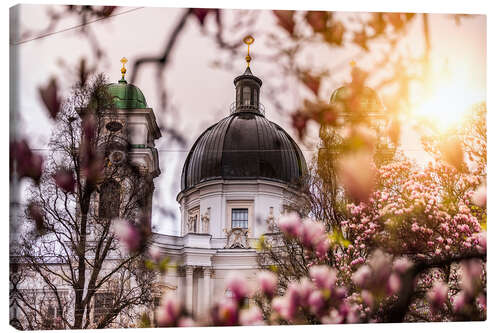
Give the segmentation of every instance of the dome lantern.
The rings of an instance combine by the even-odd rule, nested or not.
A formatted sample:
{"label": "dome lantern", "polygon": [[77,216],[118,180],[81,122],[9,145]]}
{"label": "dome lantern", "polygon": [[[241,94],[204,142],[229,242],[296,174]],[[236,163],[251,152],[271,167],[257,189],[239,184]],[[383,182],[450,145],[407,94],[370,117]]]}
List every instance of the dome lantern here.
{"label": "dome lantern", "polygon": [[247,67],[244,73],[234,79],[236,93],[236,97],[235,101],[231,107],[231,113],[240,112],[251,112],[264,114],[264,110],[260,103],[260,89],[262,82],[258,77],[254,76],[250,68],[250,63],[251,59],[250,54],[250,45],[254,42],[254,38],[249,35],[243,39],[244,43],[248,45],[248,52],[246,57]]}

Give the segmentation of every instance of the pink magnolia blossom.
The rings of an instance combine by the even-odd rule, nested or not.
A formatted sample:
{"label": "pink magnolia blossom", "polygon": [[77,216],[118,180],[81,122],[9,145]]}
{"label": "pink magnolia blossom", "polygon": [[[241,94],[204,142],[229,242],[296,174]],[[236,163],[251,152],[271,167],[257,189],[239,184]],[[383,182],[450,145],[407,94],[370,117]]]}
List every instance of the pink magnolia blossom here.
{"label": "pink magnolia blossom", "polygon": [[309,296],[308,300],[308,304],[310,307],[313,313],[318,314],[319,314],[325,305],[325,301],[323,295],[323,293],[319,290],[314,290]]}
{"label": "pink magnolia blossom", "polygon": [[226,326],[233,326],[237,324],[238,320],[238,306],[234,299],[229,298],[220,301],[216,305],[212,310],[212,318],[215,325]]}
{"label": "pink magnolia blossom", "polygon": [[161,249],[156,245],[151,245],[148,250],[148,253],[152,260],[157,262],[160,261],[161,257]]}
{"label": "pink magnolia blossom", "polygon": [[196,327],[197,325],[197,324],[192,318],[188,317],[181,317],[178,322],[178,326],[181,327]]}
{"label": "pink magnolia blossom", "polygon": [[63,191],[72,193],[76,190],[75,189],[76,182],[72,171],[68,169],[59,169],[53,176],[57,186],[63,190]]}
{"label": "pink magnolia blossom", "polygon": [[43,158],[41,155],[34,153],[30,148],[26,140],[11,142],[10,147],[10,155],[11,171],[15,168],[18,178],[22,178],[26,177],[31,178],[37,183],[38,183],[41,177],[43,168]]}
{"label": "pink magnolia blossom", "polygon": [[238,302],[249,295],[249,291],[248,282],[245,278],[238,273],[232,271],[228,276],[226,280],[226,285],[227,289],[231,292],[232,296],[236,302]]}
{"label": "pink magnolia blossom", "polygon": [[239,316],[239,320],[241,325],[249,326],[258,325],[264,325],[263,316],[261,309],[257,306],[253,305],[248,308],[249,309],[244,309],[240,312]]}
{"label": "pink magnolia blossom", "polygon": [[303,223],[303,226],[301,234],[301,241],[304,246],[311,248],[315,247],[316,244],[321,241],[325,238],[325,229],[323,223],[316,222],[310,219],[306,219]]}
{"label": "pink magnolia blossom", "polygon": [[449,286],[441,281],[436,281],[438,282],[435,282],[431,290],[428,291],[426,296],[428,301],[431,305],[431,310],[436,311],[442,308],[447,298]]}
{"label": "pink magnolia blossom", "polygon": [[279,296],[272,299],[271,306],[274,311],[281,317],[286,320],[291,320],[293,315],[290,305],[290,300],[288,296]]}
{"label": "pink magnolia blossom", "polygon": [[462,266],[462,277],[460,283],[461,287],[466,294],[471,297],[476,295],[476,292],[480,284],[480,281],[483,268],[481,262],[478,260],[473,259],[462,263],[461,268]]}
{"label": "pink magnolia blossom", "polygon": [[487,236],[486,231],[482,231],[482,232],[475,234],[478,243],[479,249],[479,251],[483,253],[486,253],[487,240]]}
{"label": "pink magnolia blossom", "polygon": [[300,217],[296,212],[292,212],[292,213],[284,215],[281,216],[278,221],[278,226],[281,230],[286,235],[294,237],[299,237],[302,233],[302,225]]}
{"label": "pink magnolia blossom", "polygon": [[262,270],[257,273],[257,282],[259,290],[265,295],[270,298],[271,297],[275,294],[277,283],[277,278],[276,274],[266,270]]}
{"label": "pink magnolia blossom", "polygon": [[372,274],[372,269],[366,264],[362,266],[352,275],[352,280],[354,284],[362,288],[366,286],[367,286],[369,280]]}
{"label": "pink magnolia blossom", "polygon": [[467,298],[467,296],[465,292],[464,291],[460,291],[454,298],[452,303],[454,312],[461,312],[464,308],[466,304]]}
{"label": "pink magnolia blossom", "polygon": [[337,276],[336,271],[329,266],[323,265],[320,266],[316,265],[317,266],[312,266],[309,272],[309,275],[317,288],[322,289],[332,290],[335,286],[337,280]]}
{"label": "pink magnolia blossom", "polygon": [[352,153],[343,157],[339,162],[339,177],[346,190],[348,195],[355,201],[367,202],[373,190],[375,183],[375,172],[371,165],[373,163],[369,154],[365,152],[360,152],[356,153]]}
{"label": "pink magnolia blossom", "polygon": [[372,308],[374,304],[374,298],[372,294],[368,291],[366,290],[362,290],[361,295],[362,301],[370,308]]}
{"label": "pink magnolia blossom", "polygon": [[487,190],[485,185],[483,184],[475,191],[472,197],[472,202],[476,205],[480,207],[486,207],[487,199]]}
{"label": "pink magnolia blossom", "polygon": [[112,223],[114,227],[114,231],[116,235],[123,245],[131,252],[133,252],[139,249],[141,241],[141,237],[139,232],[137,228],[128,221],[124,219],[113,219]]}
{"label": "pink magnolia blossom", "polygon": [[167,293],[163,297],[161,301],[160,305],[156,310],[157,315],[157,319],[159,326],[172,326],[176,325],[180,315],[181,311],[181,306],[178,300],[172,295]]}
{"label": "pink magnolia blossom", "polygon": [[387,282],[387,287],[388,295],[391,295],[396,293],[399,292],[399,291],[401,287],[401,280],[398,274],[392,273],[389,277],[389,278]]}
{"label": "pink magnolia blossom", "polygon": [[325,257],[327,253],[331,246],[330,241],[327,237],[324,237],[323,239],[318,242],[315,248],[315,253],[317,257],[321,259]]}
{"label": "pink magnolia blossom", "polygon": [[343,322],[344,318],[345,317],[341,315],[337,309],[333,308],[329,313],[328,315],[321,318],[321,322],[324,324],[339,324]]}
{"label": "pink magnolia blossom", "polygon": [[412,262],[408,259],[404,257],[399,257],[393,261],[393,268],[397,273],[402,274],[406,273],[407,270],[412,266]]}

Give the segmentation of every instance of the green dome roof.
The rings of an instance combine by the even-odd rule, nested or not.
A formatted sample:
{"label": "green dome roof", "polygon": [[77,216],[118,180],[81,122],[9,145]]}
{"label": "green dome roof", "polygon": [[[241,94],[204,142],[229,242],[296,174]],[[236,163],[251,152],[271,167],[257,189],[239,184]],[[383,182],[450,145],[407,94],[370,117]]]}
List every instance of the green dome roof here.
{"label": "green dome roof", "polygon": [[107,85],[108,92],[111,96],[116,107],[119,108],[124,109],[147,108],[146,100],[143,94],[139,88],[131,84],[129,84],[123,79],[116,83],[112,83]]}

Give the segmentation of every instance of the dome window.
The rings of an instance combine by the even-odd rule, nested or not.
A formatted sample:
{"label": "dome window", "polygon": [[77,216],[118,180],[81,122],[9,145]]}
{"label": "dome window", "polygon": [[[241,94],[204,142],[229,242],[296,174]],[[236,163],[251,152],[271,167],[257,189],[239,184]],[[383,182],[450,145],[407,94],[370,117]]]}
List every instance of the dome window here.
{"label": "dome window", "polygon": [[233,229],[236,228],[247,229],[248,227],[248,209],[246,208],[233,208],[231,212],[231,226]]}
{"label": "dome window", "polygon": [[251,104],[251,91],[250,87],[246,86],[244,87],[243,88],[243,103],[241,103],[245,106],[250,106]]}

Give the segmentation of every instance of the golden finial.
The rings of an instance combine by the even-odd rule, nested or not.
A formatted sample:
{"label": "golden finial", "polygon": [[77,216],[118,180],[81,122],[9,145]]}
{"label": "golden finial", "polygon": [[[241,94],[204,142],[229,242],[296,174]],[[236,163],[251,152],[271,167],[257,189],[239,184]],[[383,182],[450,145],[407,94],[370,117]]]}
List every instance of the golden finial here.
{"label": "golden finial", "polygon": [[248,45],[247,57],[246,55],[245,59],[247,63],[247,67],[251,66],[250,65],[250,62],[252,58],[251,59],[250,52],[250,46],[254,41],[255,40],[251,35],[247,35],[247,36],[243,38],[243,42]]}
{"label": "golden finial", "polygon": [[351,68],[355,67],[356,66],[356,62],[353,60],[351,60],[349,64],[350,64]]}
{"label": "golden finial", "polygon": [[121,73],[122,75],[122,80],[126,80],[125,79],[126,70],[125,65],[128,61],[128,59],[124,57],[119,61],[122,63]]}

